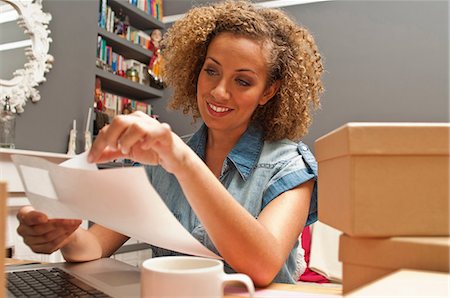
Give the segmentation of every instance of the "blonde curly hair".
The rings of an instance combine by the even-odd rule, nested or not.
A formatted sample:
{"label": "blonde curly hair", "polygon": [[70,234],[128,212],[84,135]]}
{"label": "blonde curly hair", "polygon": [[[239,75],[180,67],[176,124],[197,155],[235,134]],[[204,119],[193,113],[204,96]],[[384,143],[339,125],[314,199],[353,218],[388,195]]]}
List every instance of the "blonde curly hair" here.
{"label": "blonde curly hair", "polygon": [[161,42],[161,51],[165,61],[163,68],[163,80],[175,90],[169,108],[182,110],[184,114],[192,114],[194,121],[200,117],[197,101],[197,80],[205,59],[208,47],[212,39],[221,32],[229,32],[263,42],[268,50],[268,78],[267,87],[277,80],[281,82],[279,90],[267,104],[257,107],[252,117],[252,121],[263,127],[266,141],[272,141],[284,139],[298,140],[306,134],[312,121],[312,112],[321,106],[319,96],[323,89],[321,78],[323,71],[322,59],[314,40],[309,32],[289,18],[282,10],[257,7],[246,1],[238,1],[228,0],[221,3],[203,7],[196,7],[192,9],[180,20],[175,23],[166,33]]}

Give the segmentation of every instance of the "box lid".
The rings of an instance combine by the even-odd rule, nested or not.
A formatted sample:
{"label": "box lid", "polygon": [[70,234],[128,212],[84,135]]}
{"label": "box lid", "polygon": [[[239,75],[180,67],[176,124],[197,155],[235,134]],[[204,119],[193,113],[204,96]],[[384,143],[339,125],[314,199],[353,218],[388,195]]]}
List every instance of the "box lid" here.
{"label": "box lid", "polygon": [[449,258],[450,248],[450,237],[402,237],[380,238],[373,238],[351,237],[342,233],[340,238],[339,255],[339,260],[343,262],[357,265],[393,269],[405,268],[403,269],[413,269],[430,270],[444,272],[450,272]]}
{"label": "box lid", "polygon": [[349,155],[449,155],[450,123],[414,123],[374,122],[351,122],[340,127],[319,138],[315,142],[315,151],[316,157],[319,162],[329,159]]}
{"label": "box lid", "polygon": [[352,292],[345,296],[348,297],[448,297],[450,282],[450,275],[446,273],[442,273],[430,271],[414,270],[399,270]]}

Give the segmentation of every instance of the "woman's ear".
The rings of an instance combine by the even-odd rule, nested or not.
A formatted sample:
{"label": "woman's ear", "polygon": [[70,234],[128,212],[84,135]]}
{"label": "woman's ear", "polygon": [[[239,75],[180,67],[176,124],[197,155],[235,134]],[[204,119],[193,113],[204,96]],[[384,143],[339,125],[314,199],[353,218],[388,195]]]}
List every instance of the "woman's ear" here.
{"label": "woman's ear", "polygon": [[282,81],[278,80],[273,83],[264,91],[263,96],[259,102],[259,105],[264,105],[271,99],[272,99],[279,89]]}

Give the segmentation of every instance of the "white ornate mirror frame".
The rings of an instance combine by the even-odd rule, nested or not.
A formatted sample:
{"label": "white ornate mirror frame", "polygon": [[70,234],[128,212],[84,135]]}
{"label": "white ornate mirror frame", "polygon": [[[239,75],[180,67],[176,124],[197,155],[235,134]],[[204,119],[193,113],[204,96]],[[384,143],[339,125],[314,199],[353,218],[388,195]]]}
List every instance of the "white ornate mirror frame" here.
{"label": "white ornate mirror frame", "polygon": [[0,79],[0,103],[2,107],[5,103],[5,98],[9,95],[12,111],[21,114],[28,99],[34,102],[41,100],[39,92],[36,88],[39,84],[46,81],[45,74],[51,69],[54,59],[52,55],[48,54],[49,50],[49,45],[52,40],[49,36],[50,32],[48,25],[51,19],[51,15],[42,11],[42,0],[27,1],[15,0],[0,0],[13,6],[18,13],[18,25],[24,29],[26,34],[30,36],[32,45],[31,48],[26,48],[25,52],[27,60],[23,69],[19,69],[14,72],[12,80],[4,80]]}

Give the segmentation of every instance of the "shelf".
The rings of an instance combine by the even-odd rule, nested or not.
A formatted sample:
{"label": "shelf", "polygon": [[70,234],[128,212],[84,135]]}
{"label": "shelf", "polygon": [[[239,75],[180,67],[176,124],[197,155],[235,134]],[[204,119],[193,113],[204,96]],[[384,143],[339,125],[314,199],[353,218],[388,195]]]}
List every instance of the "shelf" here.
{"label": "shelf", "polygon": [[163,91],[147,86],[137,83],[127,79],[97,68],[96,67],[95,74],[97,77],[101,78],[102,84],[102,89],[121,96],[128,97],[132,99],[144,101],[147,99],[158,98],[163,96]]}
{"label": "shelf", "polygon": [[121,37],[102,28],[98,28],[98,34],[102,36],[106,40],[107,44],[112,47],[113,51],[123,56],[127,59],[133,59],[141,62],[148,65],[151,55],[152,57],[152,52],[146,49],[139,45],[133,43],[124,38]]}
{"label": "shelf", "polygon": [[129,16],[130,25],[131,26],[144,31],[154,29],[164,29],[164,23],[163,23],[152,16],[132,5],[126,0],[108,0],[108,4],[114,11],[118,12],[121,7],[123,12],[123,14]]}

